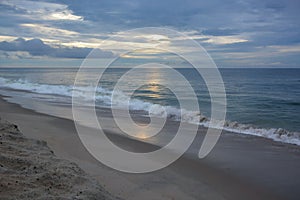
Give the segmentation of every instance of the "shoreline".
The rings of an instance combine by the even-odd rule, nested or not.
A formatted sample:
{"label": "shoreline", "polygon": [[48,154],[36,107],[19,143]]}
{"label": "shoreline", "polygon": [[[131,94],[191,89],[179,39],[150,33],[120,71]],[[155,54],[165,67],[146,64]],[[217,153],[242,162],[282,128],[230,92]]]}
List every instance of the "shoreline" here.
{"label": "shoreline", "polygon": [[[259,137],[243,135],[239,135],[235,133],[227,133],[223,134],[213,152],[206,158],[201,160],[197,160],[186,155],[182,157],[170,166],[157,172],[139,175],[117,172],[105,166],[94,159],[81,144],[74,127],[74,123],[69,120],[38,113],[31,110],[25,109],[18,105],[6,102],[0,97],[0,115],[5,119],[17,124],[25,136],[38,139],[45,140],[58,157],[66,159],[76,163],[90,175],[104,183],[108,192],[125,199],[173,199],[254,199],[297,199],[300,193],[297,189],[300,184],[296,177],[300,177],[299,169],[300,165],[300,148],[296,146],[287,144],[283,144]],[[134,148],[140,145],[140,148],[152,148],[151,145],[144,144],[117,136],[115,136],[118,141],[125,146],[132,145]],[[197,140],[193,145],[199,147]]]}
{"label": "shoreline", "polygon": [[[235,121],[226,120],[223,127],[214,127],[217,129],[222,129],[228,132],[247,135],[263,137],[274,141],[279,142],[300,146],[300,132],[295,130],[287,129],[279,127],[265,127],[259,126],[252,124],[242,123]],[[52,101],[49,102],[45,101],[40,101],[36,99],[33,102],[32,99],[27,97],[19,97],[31,93],[30,91],[19,89],[11,89],[5,89],[0,91],[4,96],[8,95],[10,99],[9,102],[15,103],[20,105],[25,108],[32,110],[33,107],[35,112],[44,113],[61,118],[64,118],[72,120],[72,113],[70,104],[65,104],[61,102],[55,105],[51,105]],[[192,121],[187,120],[186,122],[192,125],[196,125],[203,126],[207,128],[209,125],[209,118],[203,115],[201,117],[204,121],[198,124]],[[110,110],[106,107],[97,107],[97,109],[102,110]],[[132,110],[132,112],[143,112],[148,113],[144,110]],[[141,118],[143,115],[142,113],[139,117]],[[174,120],[172,121],[178,122],[178,120]],[[47,98],[46,96],[42,98]],[[68,101],[72,102],[70,99]]]}

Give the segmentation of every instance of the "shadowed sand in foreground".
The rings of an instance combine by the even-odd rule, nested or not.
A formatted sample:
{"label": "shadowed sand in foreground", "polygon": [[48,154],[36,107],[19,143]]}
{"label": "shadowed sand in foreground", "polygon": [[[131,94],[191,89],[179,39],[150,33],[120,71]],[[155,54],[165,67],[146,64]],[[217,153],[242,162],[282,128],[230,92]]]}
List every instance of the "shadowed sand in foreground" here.
{"label": "shadowed sand in foreground", "polygon": [[0,119],[0,176],[0,199],[86,199],[102,200],[107,199],[117,199],[111,195],[94,179],[89,176],[80,168],[76,164],[66,160],[58,159],[44,141],[26,138],[18,129],[16,125],[10,123]]}
{"label": "shadowed sand in foreground", "polygon": [[[45,140],[57,156],[75,163],[89,175],[98,180],[107,191],[116,196],[126,199],[186,199],[210,199],[299,199],[300,193],[299,189],[300,183],[300,148],[294,145],[284,144],[258,137],[224,132],[214,150],[204,159],[199,159],[187,153],[168,167],[152,173],[142,174],[129,174],[116,171],[105,166],[93,158],[82,145],[75,130],[74,121],[37,113],[0,99],[0,116],[18,125],[22,133],[28,137],[40,140]],[[140,141],[133,140],[114,133],[114,129],[107,128],[105,133],[119,146],[139,152],[145,152],[157,149],[157,146]],[[197,149],[201,144],[205,128],[200,127],[198,136],[190,149]],[[170,132],[174,129],[171,121],[166,130]],[[84,179],[88,185],[92,180]],[[75,165],[67,163],[70,168]]]}

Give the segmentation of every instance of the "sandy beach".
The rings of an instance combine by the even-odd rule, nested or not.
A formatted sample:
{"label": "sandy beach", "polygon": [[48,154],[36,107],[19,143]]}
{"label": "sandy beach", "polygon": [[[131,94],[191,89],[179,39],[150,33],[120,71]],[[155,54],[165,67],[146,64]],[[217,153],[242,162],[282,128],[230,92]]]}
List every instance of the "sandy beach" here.
{"label": "sandy beach", "polygon": [[57,158],[52,150],[47,145],[45,141],[27,138],[20,132],[17,126],[2,119],[0,119],[0,149],[1,153],[0,160],[0,199],[93,199],[98,200],[103,199],[116,199],[105,190],[97,181],[87,174],[76,164],[69,161]]}
{"label": "sandy beach", "polygon": [[[142,174],[129,174],[116,171],[105,166],[91,156],[81,143],[75,129],[74,123],[70,120],[43,114],[23,108],[16,104],[10,103],[0,98],[0,116],[4,119],[16,124],[26,137],[46,141],[49,146],[58,158],[68,160],[75,163],[90,176],[96,179],[110,193],[124,199],[230,199],[298,199],[300,193],[298,189],[300,182],[300,147],[293,145],[280,143],[259,137],[224,132],[214,150],[204,159],[199,159],[187,154],[166,168],[152,173]],[[115,130],[107,130],[106,132],[114,142],[121,146],[138,151],[149,151],[158,147],[151,144],[126,138],[112,132]],[[191,147],[198,146],[203,136],[199,134]],[[167,129],[173,130],[171,124]],[[206,129],[200,128],[199,133]],[[89,180],[85,179],[89,185]]]}
{"label": "sandy beach", "polygon": [[242,0],[179,1],[169,0],[148,1],[136,0],[121,1],[101,0],[70,1],[62,0],[0,0],[0,131],[0,200],[116,200],[300,200],[300,1]]}

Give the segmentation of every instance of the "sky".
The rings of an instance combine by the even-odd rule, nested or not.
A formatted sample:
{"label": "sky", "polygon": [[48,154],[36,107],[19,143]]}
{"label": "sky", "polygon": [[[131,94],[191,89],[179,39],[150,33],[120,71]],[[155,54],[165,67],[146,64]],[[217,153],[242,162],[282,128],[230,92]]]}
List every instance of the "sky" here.
{"label": "sky", "polygon": [[148,27],[157,27],[170,29],[178,31],[202,45],[214,60],[218,67],[300,67],[300,0],[211,0],[207,1],[197,0],[114,0],[84,0],[56,0],[40,1],[18,0],[0,0],[0,67],[29,67],[44,66],[53,67],[78,66],[93,48],[101,59],[109,59],[119,55],[131,45],[141,48],[148,48],[153,50],[137,52],[133,55],[123,55],[123,59],[134,59],[143,62],[156,57],[166,60],[173,60],[168,53],[153,49],[159,44],[167,48],[171,46],[183,50],[193,52],[184,43],[185,38],[171,38],[159,32],[155,33],[146,33],[132,32],[128,34],[127,30]]}

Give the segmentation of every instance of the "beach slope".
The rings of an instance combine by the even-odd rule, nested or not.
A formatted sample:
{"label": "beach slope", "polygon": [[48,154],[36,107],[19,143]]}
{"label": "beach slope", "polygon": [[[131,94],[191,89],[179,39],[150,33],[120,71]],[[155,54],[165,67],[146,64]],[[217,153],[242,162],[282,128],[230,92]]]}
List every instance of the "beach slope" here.
{"label": "beach slope", "polygon": [[0,119],[0,176],[0,198],[3,199],[83,199],[93,199],[97,200],[112,199],[116,199],[107,192],[94,180],[90,177],[80,168],[74,163],[56,157],[45,141],[26,138],[18,129],[16,125],[12,124]]}

